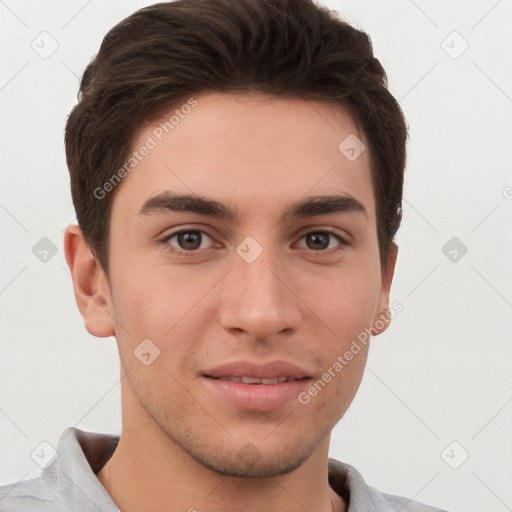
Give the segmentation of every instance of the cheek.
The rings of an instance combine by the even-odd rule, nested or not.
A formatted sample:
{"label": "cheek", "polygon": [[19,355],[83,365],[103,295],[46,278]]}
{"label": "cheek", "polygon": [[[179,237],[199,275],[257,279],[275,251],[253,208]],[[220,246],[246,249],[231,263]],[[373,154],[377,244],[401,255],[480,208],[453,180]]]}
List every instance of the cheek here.
{"label": "cheek", "polygon": [[380,289],[374,276],[363,270],[352,268],[313,279],[305,278],[302,283],[300,295],[316,320],[321,331],[327,337],[333,339],[336,350],[342,350],[344,345],[348,344],[373,323],[378,294]]}
{"label": "cheek", "polygon": [[172,319],[168,317],[168,305],[162,300],[163,290],[153,278],[153,272],[147,270],[147,267],[138,265],[132,258],[118,261],[116,265],[112,265],[112,315],[116,324],[115,333],[120,352],[125,353],[125,359],[132,355],[134,350],[142,341],[148,339],[161,349],[163,337],[172,325]]}
{"label": "cheek", "polygon": [[219,277],[196,272],[186,272],[182,268],[172,269],[168,266],[156,265],[141,265],[137,267],[136,262],[124,262],[125,268],[118,267],[113,294],[113,313],[116,323],[116,337],[123,351],[129,355],[144,339],[151,339],[162,352],[162,361],[167,353],[188,352],[197,342],[197,334],[207,329],[209,320],[203,313],[203,301]]}

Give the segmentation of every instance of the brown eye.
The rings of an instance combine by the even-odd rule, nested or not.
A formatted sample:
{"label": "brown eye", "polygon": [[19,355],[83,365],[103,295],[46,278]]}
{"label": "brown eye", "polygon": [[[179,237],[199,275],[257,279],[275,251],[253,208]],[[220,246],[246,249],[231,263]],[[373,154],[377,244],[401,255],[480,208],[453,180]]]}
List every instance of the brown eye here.
{"label": "brown eye", "polygon": [[200,247],[202,239],[200,232],[196,231],[192,231],[188,232],[180,233],[176,235],[177,242],[181,249],[188,250],[192,250],[197,249]]}
{"label": "brown eye", "polygon": [[207,234],[199,230],[183,230],[178,232],[172,233],[162,241],[166,244],[166,248],[172,252],[185,254],[198,252],[198,249],[208,249],[203,244],[205,241],[212,240]]}
{"label": "brown eye", "polygon": [[[306,248],[310,249],[314,251],[325,251],[326,249],[330,249],[337,245],[342,246],[347,245],[347,242],[340,236],[331,232],[325,231],[317,231],[308,233],[301,238],[305,240]],[[338,244],[331,245],[332,240],[337,240]]]}
{"label": "brown eye", "polygon": [[326,249],[329,245],[329,241],[330,235],[326,233],[313,233],[306,235],[306,243],[308,247],[314,250]]}

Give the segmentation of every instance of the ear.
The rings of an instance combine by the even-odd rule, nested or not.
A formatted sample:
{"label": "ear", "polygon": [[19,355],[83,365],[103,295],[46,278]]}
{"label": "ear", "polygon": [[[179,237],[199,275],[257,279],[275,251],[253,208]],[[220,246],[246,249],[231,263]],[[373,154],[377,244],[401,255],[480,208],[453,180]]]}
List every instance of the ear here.
{"label": "ear", "polygon": [[64,247],[67,264],[71,272],[76,302],[84,321],[85,327],[90,334],[99,337],[106,337],[114,335],[114,326],[113,319],[110,313],[111,301],[108,279],[100,264],[95,259],[86,243],[80,228],[76,225],[71,225],[66,229],[64,237]]}
{"label": "ear", "polygon": [[391,317],[389,313],[389,300],[390,290],[393,278],[398,252],[398,246],[393,241],[391,245],[388,262],[386,269],[382,276],[382,286],[379,301],[378,313],[374,319],[373,325],[371,329],[371,334],[375,336],[384,332],[388,328],[391,321]]}

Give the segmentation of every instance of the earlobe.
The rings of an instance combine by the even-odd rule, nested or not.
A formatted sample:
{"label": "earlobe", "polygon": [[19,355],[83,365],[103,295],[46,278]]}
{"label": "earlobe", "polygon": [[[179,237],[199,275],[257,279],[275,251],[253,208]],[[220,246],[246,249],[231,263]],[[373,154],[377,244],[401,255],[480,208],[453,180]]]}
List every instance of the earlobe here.
{"label": "earlobe", "polygon": [[114,335],[114,324],[110,313],[111,303],[107,278],[103,270],[92,254],[84,239],[82,232],[76,224],[67,228],[64,237],[64,247],[66,259],[71,274],[76,302],[84,321],[85,327],[90,334],[99,337],[106,337]]}
{"label": "earlobe", "polygon": [[393,278],[398,252],[398,247],[393,241],[390,250],[388,263],[386,271],[382,277],[382,285],[379,306],[379,313],[375,318],[370,331],[373,336],[383,333],[389,326],[391,321],[391,316],[389,308],[389,300],[390,290]]}

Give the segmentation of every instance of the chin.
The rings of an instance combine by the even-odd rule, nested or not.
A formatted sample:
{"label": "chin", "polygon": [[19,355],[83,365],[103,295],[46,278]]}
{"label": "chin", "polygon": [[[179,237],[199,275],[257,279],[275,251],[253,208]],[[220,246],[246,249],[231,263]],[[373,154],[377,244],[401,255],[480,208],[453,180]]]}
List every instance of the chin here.
{"label": "chin", "polygon": [[[190,442],[190,437],[183,439],[178,443],[189,456],[202,466],[220,475],[243,478],[269,478],[274,477],[292,472],[305,462],[325,437],[321,435],[310,439],[297,438],[292,441],[288,438],[283,438],[280,444],[260,442],[253,439],[254,443],[246,439],[237,442],[233,439],[229,442],[212,443],[207,439],[200,443],[196,437],[194,444]],[[236,448],[232,444],[236,443]]]}
{"label": "chin", "polygon": [[247,442],[239,451],[231,455],[223,454],[191,454],[196,461],[205,467],[219,474],[226,476],[244,478],[269,478],[290,473],[300,466],[309,456],[312,450],[305,453],[290,454],[290,450],[286,450],[287,455],[274,453],[270,454],[263,454],[254,444]]}

